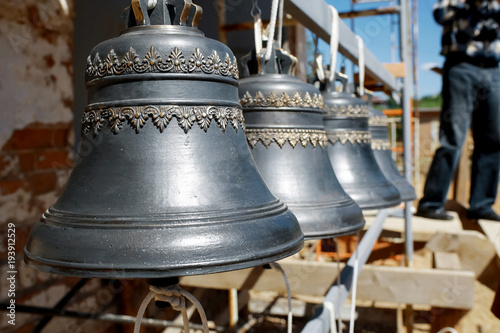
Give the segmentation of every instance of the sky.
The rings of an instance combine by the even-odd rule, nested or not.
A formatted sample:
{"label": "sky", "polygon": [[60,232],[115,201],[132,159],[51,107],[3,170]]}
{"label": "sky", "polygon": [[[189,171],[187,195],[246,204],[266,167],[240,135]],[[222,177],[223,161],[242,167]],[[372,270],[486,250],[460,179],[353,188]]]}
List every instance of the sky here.
{"label": "sky", "polygon": [[[432,14],[432,8],[434,4],[435,0],[418,0],[418,35],[417,46],[418,80],[417,93],[419,98],[429,95],[435,95],[440,93],[441,89],[441,76],[429,69],[433,67],[441,67],[445,59],[440,54],[441,28],[434,20]],[[393,62],[394,55],[396,63],[400,61],[399,52],[399,37],[398,33],[399,27],[398,15],[382,15],[378,16],[357,18],[354,21],[354,32],[361,36],[369,50],[383,63],[388,63]],[[351,11],[351,0],[327,0],[327,3],[334,5],[339,12]],[[383,1],[371,3],[354,5],[354,10],[360,10],[381,7],[387,7],[391,5],[391,1]],[[324,56],[324,63],[329,63],[329,45],[324,42],[320,42],[319,49]],[[391,50],[391,30],[395,31],[395,51]],[[347,75],[351,70],[352,66],[349,60],[346,61]],[[343,20],[347,25],[351,27],[351,20]],[[340,69],[341,57],[337,62],[337,69]]]}

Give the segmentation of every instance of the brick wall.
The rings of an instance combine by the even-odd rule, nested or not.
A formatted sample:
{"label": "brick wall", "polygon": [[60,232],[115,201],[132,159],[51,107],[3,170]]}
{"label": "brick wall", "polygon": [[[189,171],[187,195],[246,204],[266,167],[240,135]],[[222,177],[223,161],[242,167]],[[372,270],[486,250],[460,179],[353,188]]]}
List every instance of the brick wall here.
{"label": "brick wall", "polygon": [[[13,270],[8,267],[7,235],[8,225],[15,225],[15,301],[17,306],[26,305],[53,308],[80,279],[43,273],[29,267],[23,263],[23,250],[29,231],[45,209],[54,203],[63,188],[72,167],[74,154],[73,111],[73,25],[74,13],[72,0],[1,0],[0,5],[0,120],[0,211],[0,303],[10,303],[8,292],[11,286],[7,272]],[[119,294],[114,282],[91,278],[71,300],[64,309],[85,312],[104,312],[117,313],[115,301]],[[90,320],[80,320],[57,317],[50,321],[41,332],[59,333],[66,332],[115,332],[114,325]],[[15,326],[8,323],[10,319],[4,309],[0,309],[0,332],[32,332],[44,316],[16,312]]]}

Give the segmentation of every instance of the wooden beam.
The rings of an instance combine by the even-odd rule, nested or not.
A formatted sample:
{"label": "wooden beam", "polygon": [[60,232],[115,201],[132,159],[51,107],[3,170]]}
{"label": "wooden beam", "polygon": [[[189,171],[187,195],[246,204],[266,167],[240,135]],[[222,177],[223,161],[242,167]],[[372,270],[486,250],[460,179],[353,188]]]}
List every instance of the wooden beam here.
{"label": "wooden beam", "polygon": [[426,247],[427,248],[434,252],[449,252],[456,253],[460,259],[461,268],[465,270],[473,271],[476,276],[480,276],[487,267],[492,259],[497,255],[494,247],[487,238],[481,232],[470,230],[464,230],[459,232],[438,232],[427,242]]}
{"label": "wooden beam", "polygon": [[434,253],[434,261],[435,267],[441,269],[456,270],[460,270],[461,268],[460,258],[457,253],[452,252],[448,252],[438,251]]}
{"label": "wooden beam", "polygon": [[[467,312],[462,309],[449,309],[441,307],[431,307],[431,332],[437,332],[444,327],[450,327],[454,328],[460,332],[462,328],[459,323]],[[461,266],[460,259],[457,253],[438,251],[434,253],[435,263],[435,267],[450,270],[460,270]]]}
{"label": "wooden beam", "polygon": [[339,17],[343,19],[350,19],[354,18],[372,16],[383,15],[392,14],[396,14],[400,11],[398,7],[381,7],[379,8],[364,10],[355,11],[343,12],[339,13]]}
{"label": "wooden beam", "polygon": [[[462,231],[462,225],[457,213],[455,212],[449,212],[455,218],[450,221],[433,220],[416,216],[412,217],[413,223],[412,232],[413,230],[413,237],[415,242],[426,242],[433,238],[437,232],[450,234],[451,233],[455,234]],[[383,235],[386,233],[392,234],[392,237],[403,238],[405,222],[403,218],[389,216],[384,225]],[[366,223],[365,228],[370,227],[375,219],[371,216],[365,216]]]}
{"label": "wooden beam", "polygon": [[474,283],[475,277],[473,272],[467,271],[454,271],[434,269],[417,269],[405,267],[367,266],[361,271],[358,282],[358,299],[400,303],[405,304],[416,304],[436,306],[447,308],[464,309],[469,309],[473,307],[474,301]]}
{"label": "wooden beam", "polygon": [[383,65],[394,77],[399,78],[404,78],[406,74],[405,68],[405,64],[402,62],[398,62],[400,63],[384,63]]}
{"label": "wooden beam", "polygon": [[479,220],[478,222],[481,227],[483,231],[495,248],[498,257],[500,257],[500,223],[498,222],[486,220]]}
{"label": "wooden beam", "polygon": [[[431,269],[417,269],[402,267],[387,267],[366,265],[360,273],[358,283],[358,298],[364,300],[391,302],[396,303],[429,305],[450,308],[457,308],[470,309],[473,304],[473,296],[474,273],[467,271],[455,271]],[[279,271],[255,268],[209,275],[181,277],[180,284],[186,286],[219,289],[251,289],[257,291],[272,291],[285,294],[286,289]],[[287,259],[280,262],[288,277],[292,295],[324,296],[334,282],[338,272],[336,263],[303,261],[292,259]],[[344,264],[340,264],[343,270]]]}

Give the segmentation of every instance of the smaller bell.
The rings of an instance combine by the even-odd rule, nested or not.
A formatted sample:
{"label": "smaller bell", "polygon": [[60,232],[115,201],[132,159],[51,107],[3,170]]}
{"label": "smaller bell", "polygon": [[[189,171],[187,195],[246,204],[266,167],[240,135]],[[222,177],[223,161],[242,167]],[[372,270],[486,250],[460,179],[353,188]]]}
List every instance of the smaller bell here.
{"label": "smaller bell", "polygon": [[402,201],[412,201],[416,199],[416,194],[414,189],[400,173],[394,160],[391,155],[391,145],[388,134],[388,117],[381,111],[376,109],[369,103],[369,128],[372,135],[372,142],[371,144],[374,156],[383,173],[386,177],[398,190]]}
{"label": "smaller bell", "polygon": [[323,93],[326,114],[324,118],[324,123],[329,142],[328,149],[329,157],[336,175],[345,191],[357,202],[362,209],[376,209],[397,206],[401,201],[398,191],[386,178],[380,169],[371,148],[372,137],[368,126],[369,112],[367,104],[361,99],[354,96],[346,91],[347,77],[338,75],[337,78],[343,81],[343,91],[338,92],[334,90],[334,85],[331,81],[327,87],[323,87]]}
{"label": "smaller bell", "polygon": [[265,59],[265,48],[257,57],[255,53],[244,61],[245,73],[253,75],[240,80],[239,93],[245,119],[247,140],[258,168],[272,193],[285,202],[297,218],[306,239],[327,238],[356,232],[364,226],[364,219],[360,208],[345,192],[340,185],[331,166],[326,148],[327,139],[323,123],[323,102],[320,91],[312,85],[303,82],[293,75],[298,60],[281,49],[274,47],[270,59]]}

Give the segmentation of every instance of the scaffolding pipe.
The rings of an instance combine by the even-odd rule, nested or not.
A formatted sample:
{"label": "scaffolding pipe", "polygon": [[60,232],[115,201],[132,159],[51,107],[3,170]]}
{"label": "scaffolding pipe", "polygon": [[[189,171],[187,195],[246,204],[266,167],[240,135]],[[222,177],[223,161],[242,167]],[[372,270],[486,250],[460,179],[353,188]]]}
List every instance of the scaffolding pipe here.
{"label": "scaffolding pipe", "polygon": [[[89,313],[64,310],[60,309],[39,307],[35,306],[19,305],[16,304],[16,313],[27,313],[39,315],[65,317],[109,322],[125,324],[134,324],[136,320],[136,317],[126,315],[122,315],[105,313]],[[167,328],[165,327],[183,328],[183,324],[178,324],[171,321],[147,318],[143,318],[141,322],[143,326],[158,327]],[[202,330],[203,325],[190,323],[190,327],[195,329]],[[219,332],[224,332],[227,330],[222,327],[215,327],[210,329]],[[6,303],[0,303],[0,309],[6,311],[8,304]]]}

